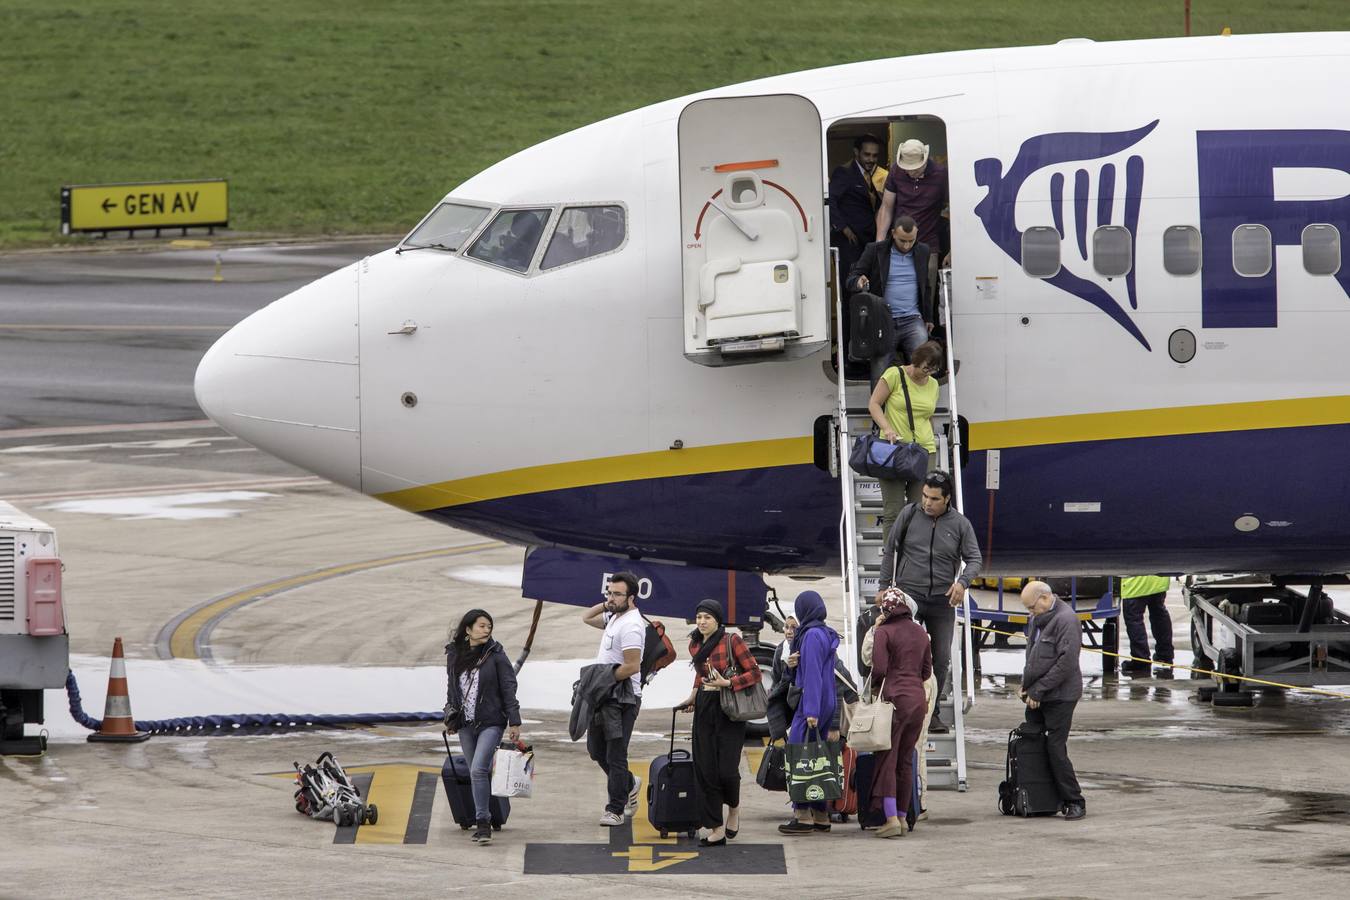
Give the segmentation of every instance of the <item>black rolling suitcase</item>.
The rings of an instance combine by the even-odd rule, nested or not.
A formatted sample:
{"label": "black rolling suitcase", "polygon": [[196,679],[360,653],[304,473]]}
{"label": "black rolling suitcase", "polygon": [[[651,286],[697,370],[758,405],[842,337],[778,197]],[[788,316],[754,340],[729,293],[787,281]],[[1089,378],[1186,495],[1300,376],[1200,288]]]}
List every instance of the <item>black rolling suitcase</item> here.
{"label": "black rolling suitcase", "polygon": [[[854,782],[858,798],[857,820],[861,829],[876,829],[885,823],[885,817],[881,810],[872,808],[872,786],[876,760],[879,754],[871,753],[858,754],[854,770]],[[915,826],[921,807],[921,784],[918,773],[918,751],[914,750],[914,781],[910,807],[906,812],[906,821],[912,831]]]}
{"label": "black rolling suitcase", "polygon": [[862,291],[848,298],[849,331],[848,356],[851,361],[864,363],[894,351],[896,341],[893,324],[888,306],[882,297]]}
{"label": "black rolling suitcase", "polygon": [[[447,752],[447,758],[442,768],[442,781],[454,820],[462,830],[468,830],[476,825],[475,807],[472,794],[469,763],[463,755],[451,752],[447,734],[442,732]],[[493,830],[500,830],[509,817],[510,804],[508,799],[492,797],[488,806]]]}
{"label": "black rolling suitcase", "polygon": [[1058,814],[1060,803],[1049,765],[1044,731],[1041,726],[1025,722],[1009,733],[1005,780],[998,785],[998,806],[1001,814],[1026,817]]}
{"label": "black rolling suitcase", "polygon": [[677,712],[672,710],[671,747],[668,754],[659,756],[650,764],[647,793],[649,822],[664,838],[670,833],[687,832],[691,838],[696,836],[701,821],[692,753],[683,749],[675,750],[674,737]]}
{"label": "black rolling suitcase", "polygon": [[857,819],[860,829],[875,829],[885,822],[885,817],[880,811],[872,809],[872,785],[877,755],[873,753],[859,753],[853,771],[855,789],[857,794]]}

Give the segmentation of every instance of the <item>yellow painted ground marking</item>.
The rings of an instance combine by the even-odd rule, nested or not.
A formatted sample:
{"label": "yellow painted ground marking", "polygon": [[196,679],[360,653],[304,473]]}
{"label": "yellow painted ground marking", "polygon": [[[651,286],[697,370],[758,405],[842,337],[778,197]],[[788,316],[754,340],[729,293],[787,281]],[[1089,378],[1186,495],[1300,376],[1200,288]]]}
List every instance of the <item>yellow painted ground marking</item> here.
{"label": "yellow painted ground marking", "polygon": [[649,872],[658,871],[698,857],[699,852],[657,851],[655,847],[648,845],[634,845],[625,851],[611,853],[616,858],[628,858],[628,872]]}
{"label": "yellow painted ground marking", "polygon": [[[357,834],[356,843],[389,844],[402,844],[408,827],[418,775],[424,772],[439,774],[441,770],[437,768],[398,763],[352,766],[344,769],[348,775],[371,774],[371,782],[365,802],[378,806],[378,822],[374,825],[360,825]],[[267,776],[295,781],[296,774],[293,770],[289,772],[263,773]]]}
{"label": "yellow painted ground marking", "polygon": [[[656,828],[650,824],[647,793],[650,782],[650,763],[631,761],[629,770],[643,781],[639,795],[638,807],[631,823],[634,844],[673,844],[677,842],[677,837],[662,838]],[[630,871],[639,871],[633,868],[630,861]]]}
{"label": "yellow painted ground marking", "polygon": [[757,773],[762,762],[763,756],[767,752],[768,744],[768,739],[762,739],[762,744],[758,747],[748,747],[744,750],[744,754],[752,780]]}
{"label": "yellow painted ground marking", "polygon": [[198,635],[208,622],[250,601],[291,590],[311,583],[338,576],[356,573],[380,567],[448,556],[461,555],[501,546],[501,542],[490,541],[403,554],[376,559],[338,565],[258,585],[233,593],[200,607],[180,622],[170,637],[169,646],[173,658],[197,659],[196,640]]}
{"label": "yellow painted ground marking", "polygon": [[378,806],[378,820],[376,824],[360,826],[356,835],[355,844],[402,844],[407,830],[419,773],[426,772],[440,773],[440,769],[404,764],[389,764],[358,767],[347,769],[349,775],[371,773],[372,779],[366,802]]}

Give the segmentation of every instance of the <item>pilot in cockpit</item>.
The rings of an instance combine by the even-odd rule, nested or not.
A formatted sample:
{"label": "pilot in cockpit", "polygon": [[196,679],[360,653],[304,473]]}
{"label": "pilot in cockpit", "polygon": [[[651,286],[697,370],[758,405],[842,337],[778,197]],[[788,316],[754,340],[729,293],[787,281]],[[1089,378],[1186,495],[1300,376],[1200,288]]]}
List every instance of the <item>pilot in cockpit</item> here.
{"label": "pilot in cockpit", "polygon": [[521,270],[527,267],[533,254],[543,227],[539,216],[533,212],[522,212],[515,216],[507,233],[503,234],[501,238],[502,253],[500,259],[503,264]]}

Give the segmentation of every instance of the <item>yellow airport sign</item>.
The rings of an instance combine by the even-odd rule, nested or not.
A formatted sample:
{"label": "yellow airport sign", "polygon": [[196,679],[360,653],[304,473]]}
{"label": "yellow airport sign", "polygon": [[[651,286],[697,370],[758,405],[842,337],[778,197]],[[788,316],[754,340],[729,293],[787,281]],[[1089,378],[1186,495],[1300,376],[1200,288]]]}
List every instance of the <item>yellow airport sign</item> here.
{"label": "yellow airport sign", "polygon": [[228,224],[228,182],[222,179],[212,180],[64,186],[61,191],[62,234],[78,232],[199,227],[222,227]]}

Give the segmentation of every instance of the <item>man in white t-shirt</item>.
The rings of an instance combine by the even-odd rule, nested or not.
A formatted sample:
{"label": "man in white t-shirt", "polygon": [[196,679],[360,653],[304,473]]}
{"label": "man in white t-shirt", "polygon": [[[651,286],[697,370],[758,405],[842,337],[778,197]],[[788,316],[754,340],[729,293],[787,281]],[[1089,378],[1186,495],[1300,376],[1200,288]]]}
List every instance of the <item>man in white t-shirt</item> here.
{"label": "man in white t-shirt", "polygon": [[624,817],[635,815],[641,781],[628,770],[628,747],[640,706],[641,686],[640,670],[646,635],[646,623],[637,607],[638,579],[632,573],[622,572],[609,576],[605,601],[588,609],[582,617],[586,623],[605,632],[595,662],[615,665],[614,675],[617,683],[629,678],[638,703],[622,706],[623,733],[620,738],[607,739],[600,728],[588,728],[587,748],[591,757],[608,776],[608,802],[599,824],[610,826],[623,825]]}

